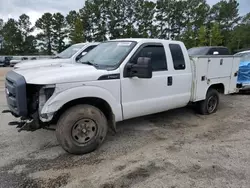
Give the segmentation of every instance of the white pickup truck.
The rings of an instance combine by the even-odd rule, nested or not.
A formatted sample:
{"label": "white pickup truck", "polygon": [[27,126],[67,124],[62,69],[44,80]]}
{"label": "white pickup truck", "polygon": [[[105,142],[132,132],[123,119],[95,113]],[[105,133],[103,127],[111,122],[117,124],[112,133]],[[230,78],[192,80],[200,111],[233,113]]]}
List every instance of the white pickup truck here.
{"label": "white pickup truck", "polygon": [[4,114],[9,112],[16,117],[20,117],[21,121],[15,122],[10,122],[11,126],[17,124],[20,130],[35,130],[41,128],[52,128],[48,126],[56,123],[56,134],[58,141],[67,152],[75,154],[83,154],[95,150],[105,139],[109,127],[116,132],[116,122],[132,118],[183,107],[191,103],[195,104],[200,114],[211,114],[216,112],[219,102],[219,93],[228,94],[236,92],[237,75],[240,59],[232,56],[213,56],[189,57],[187,50],[182,42],[154,39],[130,39],[113,40],[102,43],[92,50],[77,63],[71,64],[64,64],[47,67],[40,67],[32,69],[18,69],[8,72],[6,79],[6,94],[9,110],[5,110]]}
{"label": "white pickup truck", "polygon": [[80,43],[72,45],[63,51],[52,58],[36,60],[31,60],[23,61],[19,63],[15,64],[14,69],[21,68],[32,68],[42,66],[49,66],[57,64],[66,63],[75,63],[85,55],[91,50],[96,47],[99,43],[95,42],[96,43]]}

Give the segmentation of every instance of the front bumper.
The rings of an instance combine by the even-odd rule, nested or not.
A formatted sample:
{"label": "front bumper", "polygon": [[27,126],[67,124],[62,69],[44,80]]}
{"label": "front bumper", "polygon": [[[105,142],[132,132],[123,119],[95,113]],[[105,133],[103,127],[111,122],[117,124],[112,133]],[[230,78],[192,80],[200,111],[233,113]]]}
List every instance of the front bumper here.
{"label": "front bumper", "polygon": [[26,82],[24,77],[20,75],[13,71],[11,71],[7,73],[5,83],[6,98],[8,106],[12,114],[16,116],[17,117],[28,117],[27,97],[26,88]]}
{"label": "front bumper", "polygon": [[31,110],[28,106],[28,102],[30,103],[29,95],[32,95],[32,90],[30,90],[29,85],[27,85],[25,78],[17,73],[13,71],[9,71],[6,76],[5,85],[6,97],[9,110],[4,110],[3,113],[10,113],[14,116],[16,117],[20,117],[20,121],[17,121],[9,122],[9,125],[17,125],[17,128],[19,128],[19,131],[25,130],[30,131],[34,131],[41,128],[47,128],[48,130],[48,125],[44,123],[39,121],[39,115],[37,111],[35,111]]}

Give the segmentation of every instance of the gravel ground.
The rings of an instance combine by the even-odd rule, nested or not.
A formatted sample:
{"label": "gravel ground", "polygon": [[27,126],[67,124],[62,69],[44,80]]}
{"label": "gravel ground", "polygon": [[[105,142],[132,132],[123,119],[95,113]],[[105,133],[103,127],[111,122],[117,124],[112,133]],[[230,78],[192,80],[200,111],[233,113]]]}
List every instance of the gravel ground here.
{"label": "gravel ground", "polygon": [[[130,120],[118,124],[118,131],[116,135],[109,133],[105,143],[96,151],[86,155],[76,156],[65,153],[58,144],[53,131],[40,130],[33,132],[24,132],[18,133],[15,128],[6,124],[14,118],[7,114],[0,114],[0,188],[13,187],[57,187],[116,188],[120,187],[127,188],[158,188],[162,187],[173,188],[206,188],[210,187],[225,188],[234,187],[249,188],[250,182],[250,152],[249,148],[250,142],[250,95],[236,95],[222,96],[220,106],[217,113],[209,116],[202,116],[195,114],[191,108],[184,108]],[[0,110],[6,109],[4,93],[0,85]]]}
{"label": "gravel ground", "polygon": [[0,67],[0,91],[3,90],[4,86],[4,83],[5,75],[8,71],[12,69],[13,68],[7,67]]}

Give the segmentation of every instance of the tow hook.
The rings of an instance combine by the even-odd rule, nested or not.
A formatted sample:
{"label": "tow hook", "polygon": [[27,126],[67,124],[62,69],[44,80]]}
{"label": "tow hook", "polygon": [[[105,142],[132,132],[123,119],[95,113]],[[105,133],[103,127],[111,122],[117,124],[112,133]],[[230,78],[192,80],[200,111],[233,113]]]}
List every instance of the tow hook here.
{"label": "tow hook", "polygon": [[2,113],[13,113],[9,110],[3,110]]}
{"label": "tow hook", "polygon": [[11,113],[14,117],[18,118],[19,116],[13,113],[12,111],[8,110],[4,110],[2,111],[3,115],[5,113]]}
{"label": "tow hook", "polygon": [[[28,118],[22,117],[21,116],[20,121],[13,121],[8,123],[8,125],[12,126],[16,126],[16,127],[18,130],[18,132],[25,131],[30,131],[32,132],[42,128],[48,130],[52,130],[54,131],[55,129],[45,125],[44,126],[40,125],[37,117],[37,114],[33,114],[33,116],[32,118]],[[7,110],[3,110],[2,113],[12,113],[10,114],[15,115],[11,112],[13,111]],[[14,116],[17,117],[18,119],[18,116]]]}
{"label": "tow hook", "polygon": [[36,124],[34,120],[23,120],[19,121],[15,121],[7,123],[11,126],[13,126],[17,125],[16,129],[17,128],[18,128],[18,132],[25,131],[23,130],[28,131],[32,131],[32,132],[40,128],[39,124]]}

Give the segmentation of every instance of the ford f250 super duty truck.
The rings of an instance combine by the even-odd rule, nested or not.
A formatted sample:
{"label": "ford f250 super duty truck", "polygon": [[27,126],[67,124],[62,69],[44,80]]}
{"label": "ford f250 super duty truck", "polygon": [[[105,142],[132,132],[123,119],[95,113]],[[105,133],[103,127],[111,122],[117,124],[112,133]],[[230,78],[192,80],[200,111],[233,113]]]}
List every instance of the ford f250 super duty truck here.
{"label": "ford f250 super duty truck", "polygon": [[49,59],[34,60],[30,60],[18,63],[14,66],[14,69],[21,68],[32,68],[42,66],[48,66],[56,64],[67,63],[75,63],[91,50],[96,47],[99,43],[79,43],[71,46],[62,52],[58,54],[54,57]]}
{"label": "ford f250 super duty truck", "polygon": [[240,62],[238,57],[228,56],[201,56],[189,57],[187,50],[182,42],[156,39],[129,39],[113,40],[101,43],[87,54],[77,63],[41,67],[30,69],[18,69],[8,72],[6,78],[6,94],[9,110],[3,111],[21,119],[16,122],[10,122],[11,125],[18,125],[19,130],[35,130],[41,128],[51,128],[50,125],[56,124],[56,135],[59,143],[67,152],[75,154],[83,154],[95,150],[105,139],[108,128],[116,132],[116,122],[132,118],[183,107],[191,103],[196,105],[199,113],[204,114],[211,114],[216,112],[219,102],[219,93],[228,94],[236,92],[237,74]]}

